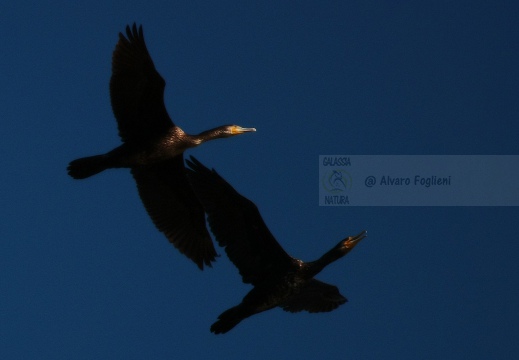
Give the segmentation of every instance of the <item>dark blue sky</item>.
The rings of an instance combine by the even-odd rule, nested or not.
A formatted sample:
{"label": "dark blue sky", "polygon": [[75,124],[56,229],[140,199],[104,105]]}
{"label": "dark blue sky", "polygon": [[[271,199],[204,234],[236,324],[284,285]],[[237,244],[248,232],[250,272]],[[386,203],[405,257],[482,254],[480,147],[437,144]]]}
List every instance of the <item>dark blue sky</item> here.
{"label": "dark blue sky", "polygon": [[[269,1],[259,3],[188,1],[174,5],[169,1],[107,1],[100,5],[86,5],[75,1],[13,1],[0,6],[0,61],[1,177],[0,208],[0,359],[182,358],[255,359],[317,358],[338,359],[508,359],[519,355],[519,318],[518,207],[318,207],[318,156],[333,154],[518,154],[519,76],[517,65],[519,50],[518,5],[497,1],[439,1],[431,2],[341,1],[301,2]],[[166,82],[166,105],[173,120],[191,134],[226,123],[257,127],[257,133],[206,144],[188,152],[215,169],[241,193],[255,202],[274,235],[290,255],[313,261],[343,238],[367,228],[369,237],[344,258],[323,271],[318,278],[338,286],[349,302],[330,314],[290,314],[277,309],[247,319],[226,335],[214,336],[208,329],[222,311],[240,302],[249,289],[223,253],[213,268],[203,272],[172,248],[163,235],[156,230],[144,210],[128,170],[110,170],[85,181],[73,181],[64,171],[69,160],[110,150],[120,143],[107,92],[112,54],[120,30],[133,21],[143,24],[149,51]]]}

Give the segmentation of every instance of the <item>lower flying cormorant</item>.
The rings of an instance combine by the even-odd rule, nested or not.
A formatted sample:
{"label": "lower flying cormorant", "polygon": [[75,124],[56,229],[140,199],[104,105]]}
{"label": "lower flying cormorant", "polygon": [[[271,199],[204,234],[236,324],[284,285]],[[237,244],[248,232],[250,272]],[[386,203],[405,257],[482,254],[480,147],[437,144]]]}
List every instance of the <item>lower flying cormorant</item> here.
{"label": "lower flying cormorant", "polygon": [[304,310],[312,313],[332,311],[348,300],[339,293],[338,287],[313,279],[324,267],[344,256],[366,237],[366,230],[355,236],[345,238],[314,262],[304,262],[288,255],[271,233],[264,222],[255,204],[240,194],[214,170],[209,170],[191,155],[188,165],[188,177],[195,193],[205,210],[209,225],[219,245],[224,247],[229,258],[238,269],[242,277],[243,282],[252,284],[254,288],[245,296],[240,304],[229,309],[222,313],[210,329],[215,334],[226,333],[247,317],[280,306],[284,311],[297,312]]}

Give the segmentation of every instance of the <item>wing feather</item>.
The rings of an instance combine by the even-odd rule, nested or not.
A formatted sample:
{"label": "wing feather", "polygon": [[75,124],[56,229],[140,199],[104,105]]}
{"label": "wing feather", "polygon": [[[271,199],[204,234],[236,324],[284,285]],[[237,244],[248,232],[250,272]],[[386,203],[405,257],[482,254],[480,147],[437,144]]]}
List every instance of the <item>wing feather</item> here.
{"label": "wing feather", "polygon": [[118,42],[113,53],[112,62],[112,74],[110,82],[110,93],[112,108],[118,124],[119,134],[124,142],[145,142],[166,133],[173,124],[164,105],[164,95],[165,81],[156,70],[145,43],[142,28],[133,24],[132,28],[126,27],[126,37],[120,33]]}
{"label": "wing feather", "polygon": [[293,265],[293,260],[278,243],[264,222],[255,204],[241,195],[214,170],[210,170],[192,156],[187,162],[189,166],[188,171],[188,177],[196,195],[207,213],[210,227],[219,245],[224,247],[229,258],[238,269],[244,282],[255,285],[267,279],[273,275],[287,272]]}
{"label": "wing feather", "polygon": [[137,184],[140,197],[148,213],[158,230],[164,233],[167,238],[178,250],[196,263],[202,270],[204,264],[211,267],[211,262],[215,260],[216,252],[210,236],[206,227],[204,210],[198,201],[187,180],[182,155],[163,162],[147,166],[132,168],[132,174]]}

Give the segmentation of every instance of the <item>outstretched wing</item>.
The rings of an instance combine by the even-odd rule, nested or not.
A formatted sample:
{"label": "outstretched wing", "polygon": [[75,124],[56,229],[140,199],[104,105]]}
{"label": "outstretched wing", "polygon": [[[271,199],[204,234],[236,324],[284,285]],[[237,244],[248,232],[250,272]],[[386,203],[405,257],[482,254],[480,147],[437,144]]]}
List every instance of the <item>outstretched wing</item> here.
{"label": "outstretched wing", "polygon": [[188,177],[195,193],[208,216],[208,222],[213,233],[220,246],[224,247],[229,258],[238,269],[245,283],[258,284],[274,275],[288,271],[293,264],[293,260],[278,243],[265,224],[255,204],[241,195],[214,170],[210,170],[192,156],[188,161]]}
{"label": "outstretched wing", "polygon": [[210,266],[217,255],[211,239],[206,227],[204,210],[198,201],[189,184],[185,174],[186,170],[183,161],[183,155],[176,157],[166,161],[146,166],[132,168],[132,174],[137,184],[140,197],[150,217],[155,225],[179,251],[195,262],[199,268],[203,270],[203,265]]}
{"label": "outstretched wing", "polygon": [[303,288],[299,294],[293,296],[287,301],[279,306],[284,310],[290,312],[299,312],[304,310],[311,313],[322,312],[328,312],[347,302],[347,299],[341,295],[337,287],[320,281],[315,279],[309,281],[307,286]]}
{"label": "outstretched wing", "polygon": [[132,28],[126,27],[126,37],[119,32],[119,40],[113,53],[112,62],[112,74],[110,82],[110,93],[112,108],[118,124],[119,134],[124,142],[145,142],[163,134],[173,125],[164,105],[164,95],[165,81],[156,70],[145,43],[141,25],[138,29],[134,23]]}

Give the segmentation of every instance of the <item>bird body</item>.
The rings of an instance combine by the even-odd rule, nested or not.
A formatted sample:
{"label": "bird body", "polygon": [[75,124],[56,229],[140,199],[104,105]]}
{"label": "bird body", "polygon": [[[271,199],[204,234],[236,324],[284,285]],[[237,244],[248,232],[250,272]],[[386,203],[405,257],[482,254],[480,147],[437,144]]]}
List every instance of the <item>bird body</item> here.
{"label": "bird body", "polygon": [[[231,130],[219,128],[212,129],[204,132],[198,135],[190,135],[186,133],[178,126],[172,126],[166,133],[161,136],[146,142],[135,143],[130,141],[124,143],[110,151],[101,155],[96,155],[78,159],[71,162],[68,168],[69,175],[76,179],[83,179],[94,175],[109,168],[131,168],[148,165],[161,162],[181,155],[189,148],[196,147],[205,141],[232,136]],[[226,125],[231,129],[234,125]]]}
{"label": "bird body", "polygon": [[67,168],[69,175],[76,179],[84,179],[110,168],[130,168],[137,185],[140,197],[147,211],[158,230],[164,233],[170,242],[202,269],[204,265],[210,266],[215,259],[216,252],[206,228],[203,209],[196,199],[186,178],[183,157],[184,151],[207,141],[219,138],[224,138],[255,131],[255,128],[245,128],[235,125],[225,125],[194,135],[187,134],[170,119],[164,104],[164,95],[165,81],[156,70],[145,43],[142,28],[135,25],[126,27],[126,38],[121,32],[112,57],[112,75],[110,81],[110,95],[112,108],[118,125],[119,134],[123,143],[107,153],[82,158],[72,161]]}
{"label": "bird body", "polygon": [[188,177],[195,193],[207,214],[209,225],[219,245],[224,247],[229,258],[238,269],[242,277],[243,282],[252,284],[253,288],[243,299],[241,303],[222,313],[211,327],[211,331],[217,334],[226,333],[244,319],[258,313],[277,307],[290,312],[298,312],[304,310],[310,312],[330,312],[347,301],[336,286],[324,283],[314,278],[324,267],[346,255],[352,249],[367,235],[365,231],[355,236],[345,238],[318,259],[309,263],[289,256],[269,231],[254,203],[241,195],[214,170],[210,170],[192,156],[188,162]]}

